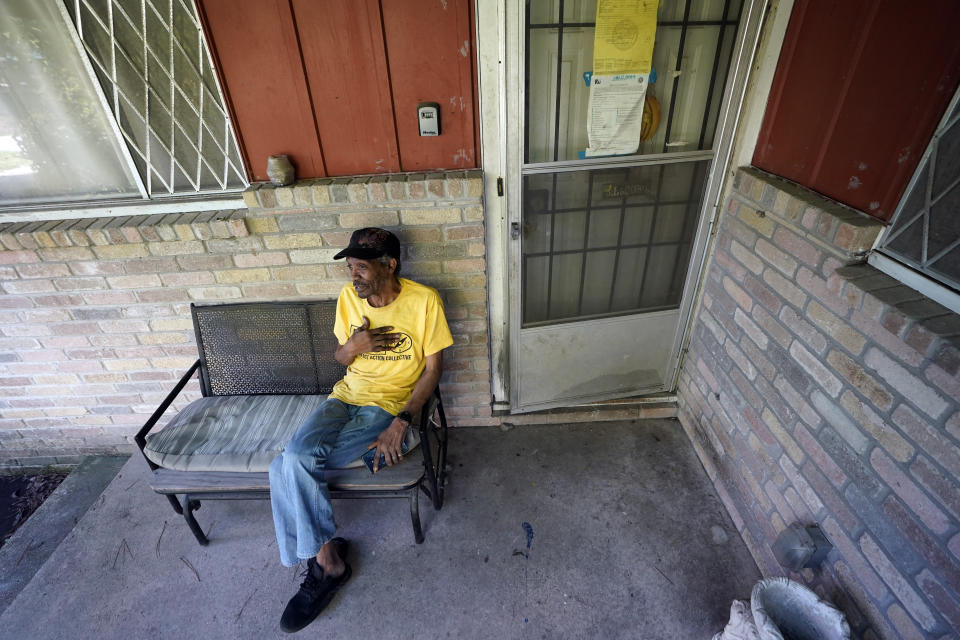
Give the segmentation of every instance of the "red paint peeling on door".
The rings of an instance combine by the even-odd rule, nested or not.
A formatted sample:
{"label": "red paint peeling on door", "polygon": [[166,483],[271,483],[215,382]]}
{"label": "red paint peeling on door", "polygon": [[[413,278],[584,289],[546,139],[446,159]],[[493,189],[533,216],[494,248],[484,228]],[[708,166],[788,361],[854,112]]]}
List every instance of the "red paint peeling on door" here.
{"label": "red paint peeling on door", "polygon": [[960,21],[960,4],[944,0],[927,0],[911,3],[879,3],[868,0],[797,0],[790,22],[753,159],[753,165],[797,182],[885,221],[889,220],[957,86],[960,76],[960,40],[954,32]]}

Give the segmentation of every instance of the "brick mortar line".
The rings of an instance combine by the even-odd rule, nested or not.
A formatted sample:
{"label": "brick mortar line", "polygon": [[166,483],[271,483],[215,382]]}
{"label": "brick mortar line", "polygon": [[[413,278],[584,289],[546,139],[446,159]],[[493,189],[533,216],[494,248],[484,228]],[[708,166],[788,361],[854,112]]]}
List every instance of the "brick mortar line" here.
{"label": "brick mortar line", "polygon": [[343,213],[380,213],[384,211],[427,210],[440,208],[457,209],[463,209],[469,207],[482,206],[482,198],[452,200],[429,200],[373,202],[314,204],[294,205],[290,207],[266,207],[260,206],[248,208],[249,215],[273,216],[287,214],[305,214],[313,212],[324,215],[335,215]]}
{"label": "brick mortar line", "polygon": [[[861,211],[802,186],[800,184],[751,166],[739,168],[737,175],[738,183],[733,190],[759,203],[763,204],[763,208],[776,208],[776,195],[769,206],[763,203],[763,192],[766,186],[776,193],[784,193],[788,199],[804,204],[803,209],[812,208],[833,218],[852,225],[867,227],[883,224]],[[754,189],[755,183],[762,185],[759,200],[751,193]],[[744,178],[751,183],[749,190],[743,183]]]}
{"label": "brick mortar line", "polygon": [[[841,249],[834,243],[809,229],[797,224],[764,204],[751,199],[751,197],[739,191],[735,191],[731,194],[732,198],[754,210],[756,215],[763,211],[763,217],[772,218],[775,224],[782,225],[802,238],[816,245],[833,256],[842,260],[847,263],[858,256],[860,252]],[[848,223],[829,212],[821,209],[819,214],[831,217],[836,220],[839,226]],[[739,216],[728,211],[728,215],[738,218]],[[773,244],[772,238],[767,239]],[[765,237],[762,233],[758,235]]]}
{"label": "brick mortar line", "polygon": [[[48,222],[15,222],[0,224],[0,253],[9,252],[79,249],[95,252],[97,247],[154,244],[173,242],[206,242],[220,240],[230,240],[252,236],[247,219],[263,216],[281,215],[294,212],[327,215],[368,212],[373,213],[394,212],[400,215],[405,211],[430,211],[440,209],[458,209],[466,213],[467,208],[482,207],[482,198],[478,196],[452,199],[421,200],[356,203],[342,203],[232,210],[220,212],[191,212],[123,217],[56,221],[56,229],[47,229]],[[462,220],[460,224],[477,223],[483,220]],[[40,262],[50,262],[41,258]]]}
{"label": "brick mortar line", "polygon": [[28,251],[37,252],[46,250],[83,249],[93,252],[96,247],[130,245],[170,242],[225,240],[250,236],[246,222],[247,212],[241,209],[216,212],[191,212],[156,215],[145,214],[132,217],[95,218],[59,221],[56,230],[47,230],[43,222],[24,223],[18,222],[0,224],[0,253]]}
{"label": "brick mortar line", "polygon": [[286,208],[298,206],[334,206],[338,204],[387,202],[396,201],[425,201],[462,198],[481,198],[483,191],[483,175],[480,169],[431,172],[421,172],[398,174],[335,177],[309,179],[281,186],[266,182],[253,184],[243,194],[245,203],[251,208],[260,207],[270,209],[280,206]]}
{"label": "brick mortar line", "polygon": [[[868,305],[867,298],[871,299],[871,304],[885,309],[884,315],[892,311],[902,314],[908,320],[901,330],[901,335],[915,327],[919,327],[931,335],[931,340],[923,356],[944,347],[956,349],[949,341],[950,334],[946,332],[940,332],[934,327],[927,326],[924,322],[925,318],[910,314],[909,305],[917,301],[912,300],[899,304],[890,303],[874,293],[872,289],[861,288],[860,276],[851,276],[844,273],[836,274],[846,282],[845,287],[852,287],[858,291],[860,295],[859,303],[853,302],[849,303],[850,313],[861,311]],[[870,342],[877,343],[875,339],[869,337],[853,319],[840,315],[829,304],[825,303],[819,298],[817,293],[798,285],[798,288],[808,296],[808,301],[800,308],[800,312],[808,308],[810,304],[817,302],[830,312],[837,316],[848,326]],[[847,347],[817,323],[818,331],[826,333],[828,341],[834,342],[845,348]],[[877,318],[873,318],[879,324],[889,331],[892,337],[903,342],[904,337],[895,333],[887,327]],[[868,268],[878,275],[882,273],[861,263],[858,267]],[[718,266],[721,271],[732,277],[734,276],[725,268]],[[796,228],[787,221],[782,223],[787,227]],[[769,269],[771,265],[764,260],[765,269]],[[903,286],[891,278],[891,284]],[[950,310],[943,308],[945,314]]]}
{"label": "brick mortar line", "polygon": [[[787,504],[792,510],[795,506],[792,498],[786,496],[792,486],[792,493],[796,495],[799,490],[799,500],[805,500],[804,491],[800,489],[791,476],[795,476],[811,485],[809,489],[822,501],[821,511],[817,515],[821,517],[833,517],[840,525],[844,532],[844,537],[855,547],[863,532],[867,530],[867,523],[861,523],[853,529],[848,530],[847,525],[842,523],[842,518],[838,518],[833,506],[821,498],[819,490],[809,480],[809,476],[806,469],[807,465],[811,465],[815,468],[815,457],[803,446],[805,462],[802,466],[786,465],[793,470],[793,474],[787,474],[786,478],[789,482],[781,493],[787,499]],[[686,402],[681,402],[679,417],[689,438],[695,443],[698,455],[705,467],[715,462],[711,454],[713,444],[701,431],[700,421],[705,417],[710,420],[710,410],[716,408],[711,405],[705,407],[703,401],[691,402],[695,397],[687,393],[685,398]],[[730,479],[723,477],[723,473],[718,473],[717,478],[712,478],[718,493],[729,495],[736,510],[750,521],[757,518],[757,497],[750,486],[745,490],[734,485],[732,490]],[[759,465],[764,469],[764,475],[774,480],[776,485],[777,467],[767,465],[761,458],[757,458],[748,448],[739,449],[734,448],[729,450],[723,450],[719,454],[723,460],[715,463],[721,466],[736,470],[744,468],[740,461],[750,456],[754,457]],[[763,571],[768,571],[763,567],[770,559],[758,552],[765,550],[761,546],[768,542],[766,533],[751,525],[743,527],[746,532],[741,532],[744,538],[751,537],[753,542],[760,546],[756,554],[752,544],[747,545],[756,562],[760,565]],[[685,383],[693,385],[701,384],[705,387],[709,388],[703,372],[692,366],[694,359],[688,359],[684,370],[681,374],[681,384]],[[895,353],[891,353],[879,342],[868,334],[864,334],[866,345],[860,354],[850,359],[862,363],[866,347],[873,346],[888,354],[891,359],[900,362],[900,358]],[[902,600],[888,593],[884,598],[875,600],[875,604],[884,610],[894,602],[908,609]],[[881,451],[890,456],[889,451],[881,440],[874,438],[869,451],[865,453],[871,458]],[[805,293],[811,296],[804,308],[816,301],[831,313],[835,313],[827,303],[820,299],[819,293],[802,287]],[[839,376],[844,380],[844,388],[848,389],[856,398],[861,392],[858,387],[850,382],[840,371],[831,366],[830,370]],[[916,452],[922,451],[929,455],[927,446],[897,429],[891,430],[900,434],[903,438],[912,445],[916,445]],[[920,494],[932,501],[938,509],[943,504],[928,486],[924,485],[919,488]],[[711,349],[701,342],[692,342],[690,351],[692,355],[699,353],[703,355],[713,355]],[[916,480],[908,461],[901,463],[890,463],[900,470],[912,481]],[[890,481],[873,465],[867,463],[866,470],[870,473],[878,473],[880,483],[885,487],[892,487]],[[718,414],[723,425],[732,428],[740,421],[731,422],[726,414],[725,407],[721,406]],[[859,428],[863,425],[857,416],[850,413],[842,402],[837,400],[838,405],[844,413]],[[864,289],[863,296],[859,301],[849,301],[849,309],[856,310],[864,306],[864,300],[871,294]],[[736,341],[728,328],[721,324],[722,338],[718,338],[718,342],[722,345],[725,339]],[[839,315],[843,326],[861,332],[854,320]],[[903,572],[902,576],[913,588],[917,588],[916,573],[909,573]],[[797,227],[777,214],[775,223],[781,224],[795,231]],[[909,407],[912,403],[897,389],[891,389],[895,396]],[[842,501],[844,505],[848,505],[848,499],[841,487],[837,487],[837,497]],[[813,243],[814,238],[805,232],[799,235],[813,244],[822,245],[822,243]],[[943,539],[943,536],[937,536],[929,532],[929,527],[924,526],[924,530],[931,539]],[[843,486],[851,486],[856,483],[855,478],[845,471],[849,481]],[[834,337],[832,333],[827,332],[828,344],[840,343]],[[933,389],[934,388],[924,376],[917,374],[917,379]],[[812,576],[805,575],[805,581],[809,584],[820,582]],[[784,425],[790,437],[796,439],[795,431]],[[768,487],[768,482],[758,477],[761,489]],[[863,579],[851,565],[851,571],[856,580]],[[957,533],[954,526],[946,533],[947,537],[953,536]],[[725,269],[714,262],[709,269],[717,268],[726,273]],[[731,364],[729,371],[715,371],[719,373],[723,372],[724,377],[729,377],[729,372],[734,370]],[[905,339],[891,332],[893,337],[906,344]],[[851,504],[850,508],[854,510],[857,518],[861,517],[861,513]],[[775,512],[780,513],[779,505],[773,500]],[[797,338],[797,332],[789,329],[790,336]],[[891,410],[881,411],[881,415],[890,415]],[[818,441],[817,431],[811,428],[811,432]],[[792,406],[790,399],[784,396],[783,400]],[[757,209],[771,210],[761,204]],[[935,460],[933,466],[934,470],[940,469]],[[896,309],[895,305],[884,305],[889,309]],[[947,413],[940,418],[940,422],[951,414]],[[737,197],[737,202],[747,202],[741,197]],[[923,367],[929,362],[929,357],[925,357]],[[879,539],[879,544],[884,545],[888,541]],[[759,531],[760,535],[758,539],[754,534]],[[906,329],[902,329],[901,335],[905,335]],[[876,403],[869,403],[872,407],[876,408]],[[847,280],[857,287],[855,281]],[[724,504],[729,508],[729,504],[724,499]],[[907,507],[908,512],[912,512],[912,507]],[[769,402],[764,402],[765,406],[770,407]],[[912,372],[918,369],[908,367]],[[747,464],[746,469],[751,469],[751,465]],[[933,347],[927,349],[928,355]],[[799,421],[799,410],[794,409],[798,414]],[[749,296],[755,301],[755,296]],[[740,338],[741,343],[746,338]],[[911,459],[917,459],[912,454]],[[887,490],[887,495],[893,495]],[[813,506],[807,505],[811,510]],[[702,317],[697,320],[702,322]]]}
{"label": "brick mortar line", "polygon": [[[290,262],[283,264],[274,264],[241,266],[235,265],[207,270],[199,269],[185,269],[152,273],[125,273],[75,274],[75,273],[13,278],[7,281],[32,282],[87,279],[103,279],[108,285],[111,279],[124,278],[143,278],[173,276],[190,273],[253,272],[266,269],[272,272],[281,269],[320,267],[340,264],[332,260]],[[114,291],[121,292],[135,292],[168,289],[172,286],[161,283],[145,284],[135,287],[113,287],[86,289],[65,289],[25,291],[14,294],[30,298],[61,295],[82,295],[92,292]],[[281,281],[274,279],[269,281],[239,280],[187,283],[175,286],[182,288],[237,286],[256,284],[275,284],[285,282],[299,283],[298,280]],[[483,255],[471,255],[466,251],[464,255],[408,258],[407,262],[412,265],[434,261],[442,262],[485,261]],[[92,261],[122,263],[139,258],[124,257],[110,258],[98,258],[94,256],[88,259],[78,260],[42,261],[47,265],[69,265],[73,262],[88,262]],[[336,248],[327,245],[317,246],[310,245],[302,247],[263,249],[261,253],[266,251],[282,253],[320,251],[332,251]],[[466,247],[476,238],[467,238],[426,244],[462,245]],[[267,232],[255,234],[260,237],[272,237],[290,235],[298,232]],[[144,305],[158,305],[187,304],[175,302],[143,302]],[[114,304],[86,304],[84,307],[97,307],[116,308]],[[171,257],[164,255],[151,255],[144,258],[158,258]],[[479,270],[472,272],[450,272],[455,274],[483,273]],[[192,255],[221,255],[208,253]]]}
{"label": "brick mortar line", "polygon": [[[843,319],[847,324],[862,334],[868,342],[901,363],[919,379],[929,386],[929,381],[922,372],[931,364],[936,365],[949,376],[957,376],[955,360],[960,360],[960,346],[956,342],[956,337],[948,330],[941,331],[937,326],[931,326],[926,319],[911,313],[909,305],[896,304],[886,301],[872,292],[861,288],[856,279],[851,279],[843,274],[837,274],[845,280],[845,287],[852,287],[862,295],[859,304],[852,305],[852,314],[863,314],[868,320],[887,333],[892,341],[914,351],[920,362],[913,362],[904,358],[902,354],[860,327],[855,318]],[[910,333],[918,330],[929,335],[929,342],[922,351],[906,339]],[[904,317],[904,322],[898,333],[884,323],[882,319],[892,313],[899,314]],[[882,314],[877,317],[867,311],[868,304],[882,310]],[[945,391],[938,385],[934,385],[938,390]]]}
{"label": "brick mortar line", "polygon": [[[873,293],[873,289],[862,289],[856,278],[841,273],[837,276],[843,279],[848,287],[852,286],[860,293],[861,299],[859,303],[850,303],[850,313],[863,310],[867,303],[865,299],[870,298],[873,305],[883,307],[887,312],[894,311],[902,314],[907,319],[907,323],[901,328],[901,333],[907,332],[913,327],[918,326],[933,336],[931,343],[927,348],[927,352],[934,351],[942,344],[950,345],[949,339],[950,333],[940,332],[935,328],[927,326],[924,322],[926,318],[913,315],[902,307],[908,307],[917,300],[911,300],[901,304],[895,304],[887,302],[881,297]],[[853,329],[862,335],[866,335],[850,318],[840,315],[828,304],[819,299],[818,293],[797,285],[809,298],[803,306],[798,309],[803,312],[811,303],[818,302],[826,309],[838,317]],[[891,336],[902,341],[903,337],[891,331]],[[718,266],[726,275],[733,276],[728,270]],[[770,264],[764,260],[765,269],[769,269]],[[785,222],[784,226],[796,228]],[[822,327],[816,325],[820,331],[824,331]],[[879,319],[874,318],[878,323],[882,325]],[[944,308],[945,314],[950,310]],[[793,304],[788,299],[786,303]],[[897,281],[890,281],[898,285]],[[816,238],[808,238],[812,241]],[[738,264],[743,264],[738,260]],[[737,259],[734,255],[733,259]]]}

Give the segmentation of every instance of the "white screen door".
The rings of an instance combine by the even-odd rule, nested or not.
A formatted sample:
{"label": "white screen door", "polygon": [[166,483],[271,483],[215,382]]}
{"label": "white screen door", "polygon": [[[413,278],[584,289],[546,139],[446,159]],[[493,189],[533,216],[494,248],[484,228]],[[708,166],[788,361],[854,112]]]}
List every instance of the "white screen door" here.
{"label": "white screen door", "polygon": [[672,389],[679,353],[683,304],[694,288],[688,283],[692,256],[702,249],[702,227],[708,186],[715,177],[715,144],[721,136],[718,125],[742,13],[742,0],[661,0],[653,61],[658,80],[648,88],[650,131],[635,155],[583,160],[577,156],[586,146],[589,90],[583,75],[591,70],[596,0],[529,0],[515,18],[522,64],[515,74],[511,130],[522,140],[509,184],[519,192],[511,224],[510,258],[511,350],[511,406],[514,411],[525,411]]}

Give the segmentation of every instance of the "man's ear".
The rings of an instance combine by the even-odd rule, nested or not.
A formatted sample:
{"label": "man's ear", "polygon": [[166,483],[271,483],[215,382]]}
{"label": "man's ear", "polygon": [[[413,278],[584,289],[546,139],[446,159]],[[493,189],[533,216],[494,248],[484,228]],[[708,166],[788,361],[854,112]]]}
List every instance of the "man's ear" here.
{"label": "man's ear", "polygon": [[391,275],[395,273],[397,267],[398,261],[394,258],[390,258],[389,268]]}

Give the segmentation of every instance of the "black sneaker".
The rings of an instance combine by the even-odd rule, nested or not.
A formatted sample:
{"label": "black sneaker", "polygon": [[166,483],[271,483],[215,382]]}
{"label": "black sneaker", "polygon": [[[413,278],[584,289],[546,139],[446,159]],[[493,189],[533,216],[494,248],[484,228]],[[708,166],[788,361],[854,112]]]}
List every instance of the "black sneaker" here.
{"label": "black sneaker", "polygon": [[[340,576],[334,577],[326,576],[314,557],[307,560],[307,568],[301,575],[305,578],[298,592],[289,601],[282,615],[280,623],[281,630],[288,633],[299,631],[310,624],[324,609],[330,602],[338,590],[351,576],[351,566],[345,562],[345,570]],[[347,553],[347,541],[342,538],[333,538],[336,549],[341,558],[345,560]]]}

